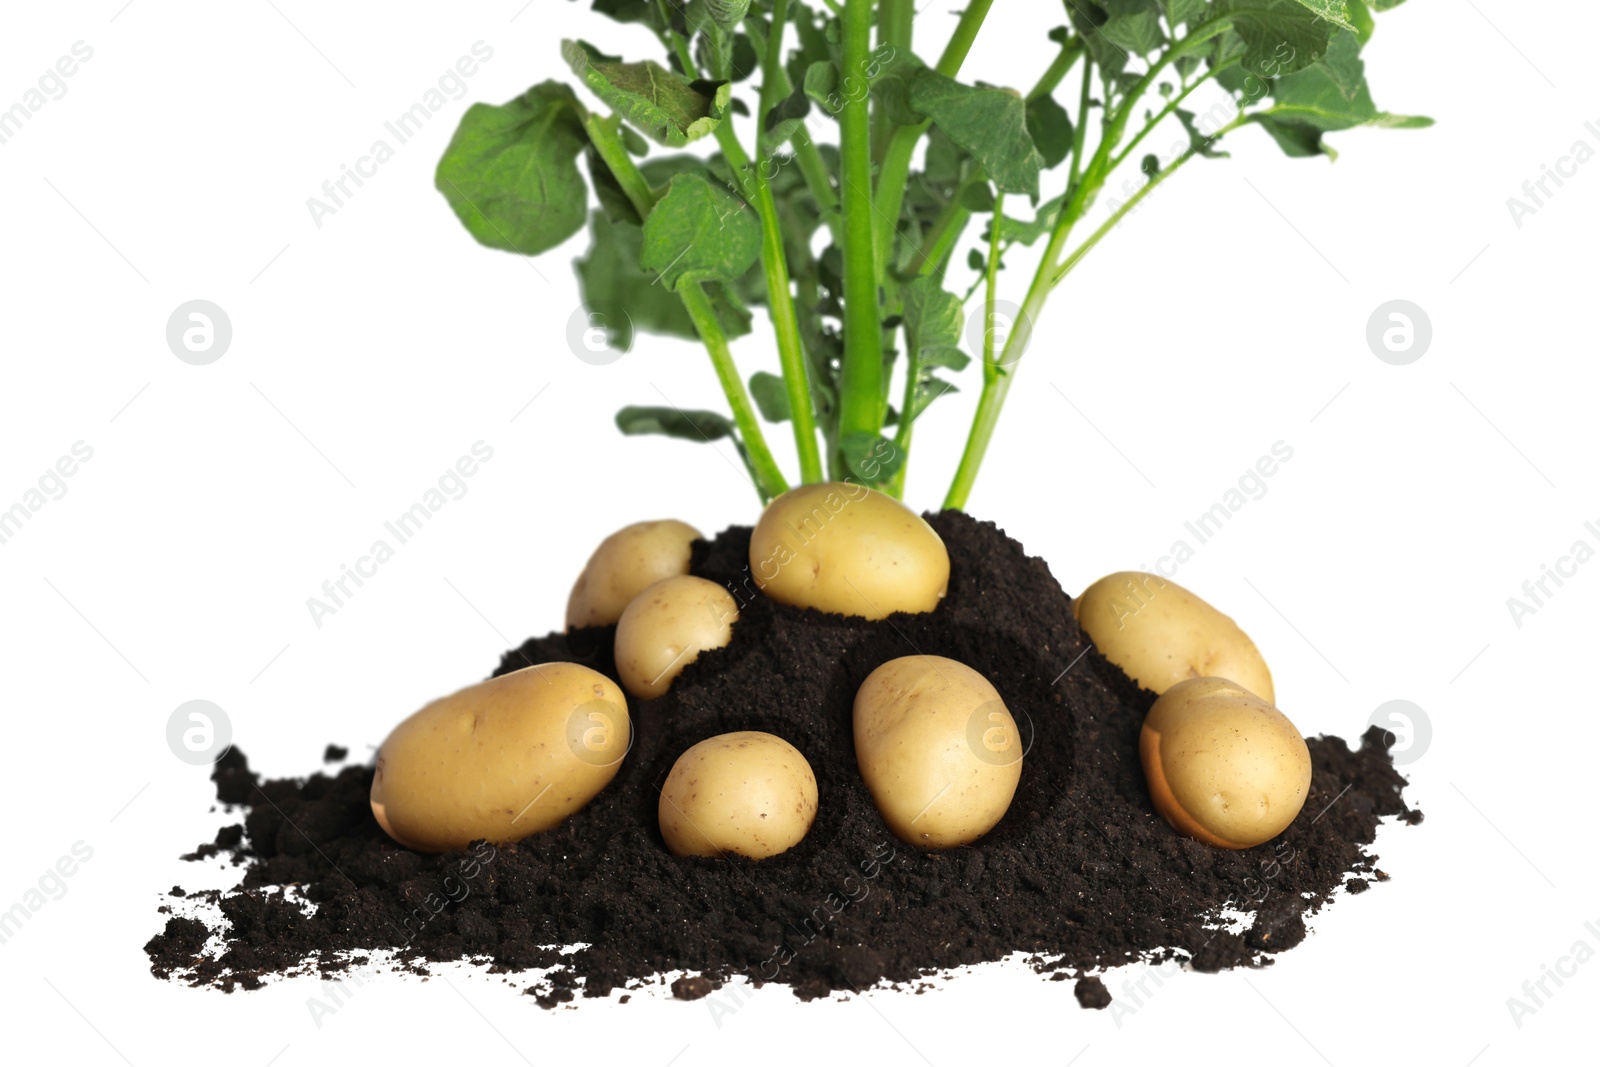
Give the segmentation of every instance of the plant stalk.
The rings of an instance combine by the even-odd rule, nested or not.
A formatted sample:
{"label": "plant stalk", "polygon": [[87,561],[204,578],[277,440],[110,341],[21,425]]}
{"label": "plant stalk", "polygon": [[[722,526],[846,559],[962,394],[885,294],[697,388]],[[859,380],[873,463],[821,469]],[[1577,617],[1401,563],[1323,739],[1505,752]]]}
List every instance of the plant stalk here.
{"label": "plant stalk", "polygon": [[727,338],[710,300],[700,283],[685,281],[676,288],[694,325],[709,353],[717,377],[730,404],[756,488],[764,503],[787,490],[789,486],[767,445],[756,413],[743,381],[734,363]]}
{"label": "plant stalk", "polygon": [[[882,158],[875,201],[877,259],[882,266],[892,261],[893,238],[897,231],[912,160],[917,145],[932,123],[925,121],[916,125],[897,127]],[[952,78],[960,71],[994,0],[973,0],[962,15],[952,36],[934,68],[939,73]]]}
{"label": "plant stalk", "polygon": [[[676,290],[708,352],[716,374],[731,408],[754,482],[763,502],[788,489],[787,482],[771,453],[745,386],[734,364],[726,334],[706,293],[700,283],[688,282],[679,285]],[[620,122],[620,116],[603,117],[588,113],[583,121],[592,143],[642,219],[648,216],[656,201],[655,196],[616,132]]]}
{"label": "plant stalk", "polygon": [[884,402],[882,397],[883,359],[872,197],[870,103],[863,78],[870,56],[873,7],[872,0],[845,0],[842,45],[844,103],[839,116],[840,133],[843,246],[844,333],[845,347],[840,389],[839,434],[842,442],[857,434],[878,434],[882,427]]}

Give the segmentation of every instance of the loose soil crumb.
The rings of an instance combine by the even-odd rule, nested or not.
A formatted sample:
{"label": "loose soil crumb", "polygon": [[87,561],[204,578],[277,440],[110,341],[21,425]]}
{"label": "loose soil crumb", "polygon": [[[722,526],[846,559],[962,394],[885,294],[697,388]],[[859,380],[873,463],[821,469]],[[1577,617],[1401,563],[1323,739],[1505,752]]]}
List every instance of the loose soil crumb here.
{"label": "loose soil crumb", "polygon": [[[1276,841],[1244,851],[1218,850],[1177,835],[1151,808],[1137,754],[1138,727],[1153,699],[1089,647],[1049,569],[992,525],[949,511],[929,517],[953,559],[949,593],[936,612],[872,622],[795,609],[761,597],[747,569],[748,527],[695,544],[692,571],[731,588],[742,605],[732,644],[689,665],[666,696],[631,706],[636,743],[610,787],[561,826],[511,846],[429,857],[398,848],[376,827],[368,803],[372,766],[352,766],[302,779],[261,780],[236,747],[214,769],[218,800],[239,819],[183,859],[228,855],[244,872],[238,889],[189,893],[209,909],[193,917],[172,916],[146,946],[154,975],[232,991],[280,974],[336,974],[373,950],[388,950],[395,969],[426,975],[428,963],[473,958],[502,974],[548,969],[526,992],[547,1008],[689,972],[671,985],[674,996],[702,996],[734,976],[787,985],[803,1000],[887,983],[922,990],[925,977],[1014,955],[1055,979],[1139,961],[1182,960],[1199,972],[1265,964],[1306,937],[1305,919],[1337,895],[1387,880],[1368,849],[1384,816],[1415,825],[1423,814],[1407,806],[1380,728],[1370,728],[1353,751],[1338,737],[1309,739],[1314,781],[1302,814]],[[972,846],[930,854],[892,837],[875,810],[854,761],[850,711],[856,687],[883,661],[914,653],[952,656],[992,680],[1031,741],[1013,807],[995,829]],[[817,776],[821,809],[809,836],[791,851],[766,860],[673,858],[661,840],[655,817],[660,786],[679,754],[705,737],[744,728],[780,735],[805,753]],[[497,674],[548,661],[580,661],[615,678],[609,627],[535,638],[505,656]],[[1074,992],[1084,1006],[1103,1007],[1110,995],[1097,977],[1079,977]],[[399,716],[374,712],[375,732]]]}
{"label": "loose soil crumb", "polygon": [[1113,999],[1100,976],[1087,976],[1077,980],[1074,989],[1075,997],[1082,1008],[1099,1010],[1109,1006]]}

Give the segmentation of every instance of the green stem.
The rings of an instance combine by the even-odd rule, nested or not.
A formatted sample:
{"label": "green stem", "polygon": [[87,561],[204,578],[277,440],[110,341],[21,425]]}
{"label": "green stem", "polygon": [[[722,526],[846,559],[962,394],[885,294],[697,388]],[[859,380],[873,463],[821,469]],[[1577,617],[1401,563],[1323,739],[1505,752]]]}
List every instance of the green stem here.
{"label": "green stem", "polygon": [[1073,35],[1062,45],[1058,54],[1036,84],[1028,93],[1025,98],[1029,103],[1053,92],[1083,50],[1082,39]]}
{"label": "green stem", "polygon": [[[914,0],[879,0],[877,38],[879,50],[887,46],[897,52],[910,52],[915,11]],[[874,160],[880,162],[895,127],[883,114],[880,106],[874,125]]]}
{"label": "green stem", "polygon": [[883,416],[883,361],[877,262],[875,255],[872,194],[870,108],[863,81],[871,47],[873,0],[845,0],[842,41],[844,103],[839,115],[840,134],[843,247],[844,332],[845,348],[840,387],[840,439],[847,442],[853,435],[880,433]]}
{"label": "green stem", "polygon": [[[734,415],[749,468],[763,502],[789,487],[770,451],[745,386],[734,364],[728,340],[712,304],[699,283],[685,282],[676,289],[710,356],[714,369]],[[647,217],[656,203],[656,197],[617,134],[621,116],[602,117],[588,113],[583,121],[592,143],[642,219]],[[810,412],[809,399],[803,410]]]}
{"label": "green stem", "polygon": [[[822,465],[817,439],[808,369],[802,345],[778,210],[763,166],[752,166],[728,121],[719,125],[716,132],[725,157],[736,175],[744,175],[741,184],[756,206],[762,229],[761,261],[767,284],[769,312],[774,329],[783,379],[789,404],[803,483],[822,481]],[[772,105],[767,98],[775,89],[770,71],[780,63],[783,28],[789,0],[776,0],[762,95],[762,116]]]}
{"label": "green stem", "polygon": [[788,485],[765,441],[755,410],[734,362],[726,335],[710,300],[699,282],[684,281],[677,290],[694,325],[709,353],[717,377],[730,404],[757,490],[764,502],[788,489]]}
{"label": "green stem", "polygon": [[[1154,176],[1112,214],[1066,258],[1052,276],[1051,287],[1058,285],[1097,245],[1114,228],[1146,197],[1164,182],[1184,164],[1198,154],[1198,149],[1191,147],[1165,168]],[[1236,127],[1237,123],[1224,128],[1224,133]]]}
{"label": "green stem", "polygon": [[639,214],[641,221],[647,216],[657,201],[657,197],[627,151],[619,136],[621,117],[615,114],[605,117],[595,113],[585,113],[583,124],[593,146]]}
{"label": "green stem", "polygon": [[1162,122],[1178,109],[1182,102],[1198,88],[1212,79],[1219,73],[1238,62],[1236,58],[1212,68],[1179,93],[1135,135],[1125,148],[1112,159],[1109,170],[1115,171],[1150,133]]}
{"label": "green stem", "polygon": [[[877,259],[882,266],[891,262],[894,236],[897,230],[913,157],[917,145],[931,124],[925,121],[916,125],[897,127],[882,158],[875,201]],[[940,74],[953,78],[960,70],[994,0],[974,0],[963,13],[953,34],[934,69]]]}
{"label": "green stem", "polygon": [[[1110,157],[1123,137],[1129,115],[1167,65],[1227,28],[1232,21],[1224,17],[1202,26],[1160,56],[1124,99],[1116,115],[1108,119],[1094,157],[1079,177],[1085,111],[1081,111],[1069,189],[1069,194],[1001,356],[995,379],[984,383],[964,452],[943,506],[948,509],[964,509],[1020,362],[1050,293],[1061,273],[1061,257],[1070,231],[1108,175]],[[1114,224],[1104,226],[1074,254],[1074,267]],[[1082,99],[1086,107],[1092,64],[1086,64]],[[1120,212],[1119,218],[1157,183],[1152,182]],[[1164,173],[1169,173],[1195,153],[1193,148]]]}
{"label": "green stem", "polygon": [[999,367],[995,360],[995,340],[994,335],[996,296],[1001,244],[1000,237],[1001,227],[998,222],[1002,217],[1004,194],[997,194],[991,219],[989,248],[985,277],[986,283],[983,355],[983,374],[986,385],[999,375]]}
{"label": "green stem", "polygon": [[[794,150],[796,162],[811,194],[816,200],[821,215],[836,245],[842,245],[839,196],[834,186],[831,173],[806,125],[802,121],[788,140]],[[781,62],[764,75],[775,87],[774,100],[792,94],[793,87]],[[766,113],[770,113],[771,106],[766,106],[757,121],[764,125]]]}
{"label": "green stem", "polygon": [[1082,77],[1076,125],[1074,131],[1074,140],[1069,168],[1067,188],[1069,193],[1077,187],[1081,178],[1084,147],[1085,149],[1094,63],[1085,61]]}

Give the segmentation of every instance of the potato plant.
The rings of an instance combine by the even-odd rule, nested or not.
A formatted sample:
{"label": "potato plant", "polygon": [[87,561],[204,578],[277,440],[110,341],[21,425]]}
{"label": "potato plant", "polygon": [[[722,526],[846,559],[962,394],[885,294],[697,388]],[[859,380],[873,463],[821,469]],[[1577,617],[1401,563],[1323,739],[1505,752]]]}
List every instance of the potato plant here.
{"label": "potato plant", "polygon": [[[626,25],[617,40],[654,42],[656,57],[614,55],[581,39],[561,43],[571,82],[542,81],[508,104],[469,108],[438,166],[436,183],[469,232],[483,245],[529,256],[554,248],[588,226],[590,247],[576,265],[585,302],[621,347],[638,331],[703,341],[730,413],[629,405],[615,416],[623,433],[734,441],[764,502],[789,488],[762,424],[790,424],[803,484],[848,479],[901,495],[916,421],[974,361],[978,390],[967,443],[944,503],[963,508],[1048,297],[1141,200],[1196,158],[1222,157],[1221,143],[1247,126],[1266,132],[1289,156],[1334,156],[1325,135],[1358,126],[1417,127],[1429,120],[1381,112],[1370,97],[1361,53],[1378,12],[1403,0],[1066,0],[1057,19],[1034,26],[1001,6],[987,32],[1048,37],[1057,50],[1045,69],[1009,88],[963,78],[964,61],[996,5],[972,0],[942,48],[918,53],[912,0],[591,0],[594,16]],[[730,343],[749,332],[756,307],[770,316],[781,374],[739,372]],[[1037,261],[1015,324],[996,330],[997,277],[1009,254]],[[1090,230],[1089,211],[1116,175],[1119,190],[1136,171],[1138,184]],[[1149,137],[1169,125],[1188,146],[1165,161],[1147,150]],[[978,341],[964,346],[969,300],[981,300]],[[1208,84],[1228,102],[1200,111],[1193,95]],[[976,274],[972,287],[956,292],[959,273]]]}

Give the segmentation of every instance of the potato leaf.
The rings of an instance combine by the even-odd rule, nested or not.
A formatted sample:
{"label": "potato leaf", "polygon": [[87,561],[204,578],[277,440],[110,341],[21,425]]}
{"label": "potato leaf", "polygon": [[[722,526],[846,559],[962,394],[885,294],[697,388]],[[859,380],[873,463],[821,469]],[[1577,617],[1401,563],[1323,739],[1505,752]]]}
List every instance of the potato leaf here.
{"label": "potato leaf", "polygon": [[1296,0],[1303,6],[1310,10],[1319,17],[1343,29],[1353,31],[1357,28],[1351,23],[1348,9],[1345,0]]}
{"label": "potato leaf", "polygon": [[732,86],[691,81],[652,61],[625,63],[600,55],[582,42],[569,40],[562,43],[562,55],[582,82],[599,98],[658,143],[671,147],[681,147],[713,131],[728,113]]}
{"label": "potato leaf", "polygon": [[671,407],[626,406],[615,415],[616,425],[623,434],[631,436],[653,434],[700,442],[707,442],[735,435],[732,421],[719,413],[702,410],[688,410]]}
{"label": "potato leaf", "polygon": [[1304,69],[1275,80],[1272,105],[1258,113],[1255,120],[1264,126],[1289,156],[1334,155],[1323,142],[1321,134],[1371,124],[1393,128],[1416,128],[1432,124],[1430,119],[1381,113],[1372,102],[1356,33],[1340,32],[1333,38],[1322,60]]}
{"label": "potato leaf", "polygon": [[1166,38],[1158,12],[1153,6],[1139,9],[1126,14],[1112,15],[1098,30],[1107,40],[1123,48],[1133,55],[1145,55],[1159,48]]}
{"label": "potato leaf", "polygon": [[1249,72],[1261,78],[1273,78],[1299,70],[1317,61],[1326,52],[1331,36],[1338,26],[1316,14],[1300,0],[1217,0],[1218,15],[1230,16],[1233,30],[1243,45],[1242,65]]}
{"label": "potato leaf", "polygon": [[1199,24],[1208,12],[1209,6],[1207,0],[1162,0],[1170,24],[1175,26],[1181,24],[1192,26]]}
{"label": "potato leaf", "polygon": [[791,417],[791,408],[784,381],[780,376],[764,371],[758,371],[753,374],[749,381],[750,392],[757,408],[765,420],[776,423],[788,421]]}
{"label": "potato leaf", "polygon": [[503,105],[473,104],[464,114],[436,169],[435,184],[474,239],[489,247],[531,256],[555,247],[582,228],[588,207],[587,187],[577,165],[577,156],[589,142],[579,119],[579,105],[570,87],[551,81],[538,84],[523,95]]}
{"label": "potato leaf", "polygon": [[1063,107],[1051,96],[1045,94],[1026,104],[1026,115],[1027,127],[1046,169],[1052,169],[1064,161],[1072,148],[1074,131],[1070,117]]}
{"label": "potato leaf", "polygon": [[880,484],[892,478],[903,464],[905,457],[892,441],[876,433],[864,432],[844,436],[839,443],[840,453],[849,471],[869,484]]}
{"label": "potato leaf", "polygon": [[930,69],[922,69],[913,77],[909,105],[930,118],[951,140],[971,154],[983,167],[1000,192],[1026,194],[1036,199],[1039,191],[1039,172],[1044,161],[1027,129],[1025,103],[1019,94],[991,86],[967,86]]}
{"label": "potato leaf", "polygon": [[666,195],[658,202],[644,223],[641,263],[648,270],[658,272],[664,284],[675,289],[682,281],[733,280],[746,272],[758,258],[761,232],[753,210],[742,200],[697,173],[680,173],[671,178]]}
{"label": "potato leaf", "polygon": [[590,218],[591,244],[586,255],[574,263],[583,300],[587,308],[613,313],[620,311],[627,315],[636,331],[692,339],[698,338],[693,324],[675,292],[656,282],[655,276],[640,267],[640,252],[644,239],[640,227],[632,222],[616,220],[602,211],[595,211]]}

